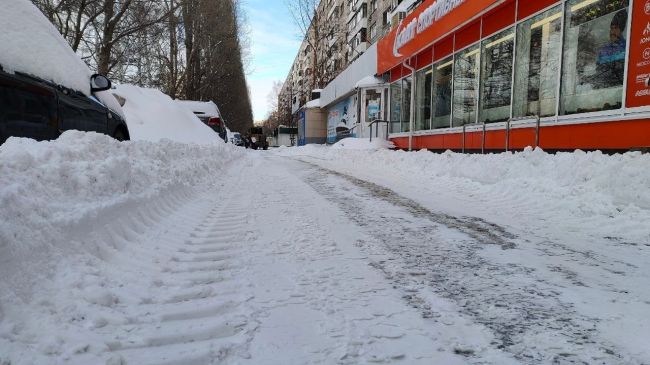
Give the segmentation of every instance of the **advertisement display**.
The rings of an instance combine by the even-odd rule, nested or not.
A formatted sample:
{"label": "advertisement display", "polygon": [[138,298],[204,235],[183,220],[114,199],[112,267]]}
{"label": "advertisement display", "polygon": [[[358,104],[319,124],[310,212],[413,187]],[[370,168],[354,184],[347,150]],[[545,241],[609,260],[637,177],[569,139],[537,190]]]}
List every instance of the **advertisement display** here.
{"label": "advertisement display", "polygon": [[352,129],[356,124],[356,109],[355,96],[351,96],[336,104],[332,107],[328,109],[327,123],[328,127],[327,134],[327,143],[331,144],[335,143],[344,138],[355,136],[354,131]]}
{"label": "advertisement display", "polygon": [[635,0],[632,12],[632,22],[630,38],[631,39],[628,69],[628,81],[626,106],[630,108],[650,105],[650,0]]}

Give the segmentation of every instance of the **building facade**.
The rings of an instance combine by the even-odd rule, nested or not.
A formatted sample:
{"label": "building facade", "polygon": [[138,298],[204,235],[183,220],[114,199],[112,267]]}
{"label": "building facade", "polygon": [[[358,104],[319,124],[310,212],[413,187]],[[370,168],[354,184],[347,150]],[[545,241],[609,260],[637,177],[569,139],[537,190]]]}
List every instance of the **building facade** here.
{"label": "building facade", "polygon": [[499,151],[536,146],[549,150],[593,149],[622,150],[650,147],[650,0],[428,0],[422,2],[379,42],[377,72],[390,80],[390,105],[391,139],[399,148],[470,151]]}
{"label": "building facade", "polygon": [[[284,111],[285,119],[292,118],[296,119],[296,112],[310,100],[311,90],[323,88],[363,54],[369,47],[390,31],[392,19],[403,18],[408,7],[404,4],[414,4],[413,0],[323,0],[319,3],[317,11],[318,17],[313,21],[288,74],[279,96],[278,104]],[[288,120],[282,121],[288,124]]]}

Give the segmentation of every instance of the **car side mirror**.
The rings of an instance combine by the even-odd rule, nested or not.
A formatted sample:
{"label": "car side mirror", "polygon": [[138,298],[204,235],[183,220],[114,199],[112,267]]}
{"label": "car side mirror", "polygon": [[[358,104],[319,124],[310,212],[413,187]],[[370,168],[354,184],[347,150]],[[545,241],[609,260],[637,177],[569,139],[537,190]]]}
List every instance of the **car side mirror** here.
{"label": "car side mirror", "polygon": [[91,91],[93,92],[104,91],[110,89],[112,85],[111,86],[111,82],[106,76],[99,74],[95,74],[93,75],[92,75],[90,80],[91,84]]}

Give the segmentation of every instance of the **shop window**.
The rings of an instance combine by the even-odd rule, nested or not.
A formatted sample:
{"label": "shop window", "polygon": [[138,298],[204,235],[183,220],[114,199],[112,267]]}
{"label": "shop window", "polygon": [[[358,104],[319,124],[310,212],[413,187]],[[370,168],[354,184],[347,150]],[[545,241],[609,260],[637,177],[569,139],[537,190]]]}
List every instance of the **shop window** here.
{"label": "shop window", "polygon": [[390,85],[390,117],[391,133],[400,133],[401,110],[402,106],[401,81],[397,81]]}
{"label": "shop window", "polygon": [[415,97],[416,103],[416,109],[415,130],[426,130],[431,129],[431,103],[432,81],[432,70],[430,66],[417,72],[416,77],[416,93]]}
{"label": "shop window", "polygon": [[543,117],[556,116],[556,103],[558,76],[560,66],[562,27],[562,7],[558,6],[520,24],[517,30],[517,51],[514,87],[515,92],[513,100],[513,117],[536,116]]}
{"label": "shop window", "polygon": [[490,37],[482,41],[482,55],[481,60],[482,64],[481,73],[481,78],[480,121],[485,123],[505,121],[510,117],[511,96],[514,43],[514,27]]}
{"label": "shop window", "polygon": [[560,111],[562,115],[617,109],[622,107],[622,99],[626,50],[628,8],[628,0],[571,0],[566,2],[565,36],[564,40],[562,81]]}
{"label": "shop window", "polygon": [[451,107],[452,83],[453,57],[449,57],[433,65],[433,77],[432,94],[433,98],[432,103],[432,112],[431,128],[450,128]]}
{"label": "shop window", "polygon": [[409,76],[402,79],[402,96],[401,129],[402,132],[410,132],[410,116],[411,108],[410,110],[411,103],[412,81],[412,76]]}
{"label": "shop window", "polygon": [[467,124],[476,122],[477,101],[480,51],[479,45],[475,45],[457,54],[454,63],[454,72],[453,109],[453,126],[461,126]]}

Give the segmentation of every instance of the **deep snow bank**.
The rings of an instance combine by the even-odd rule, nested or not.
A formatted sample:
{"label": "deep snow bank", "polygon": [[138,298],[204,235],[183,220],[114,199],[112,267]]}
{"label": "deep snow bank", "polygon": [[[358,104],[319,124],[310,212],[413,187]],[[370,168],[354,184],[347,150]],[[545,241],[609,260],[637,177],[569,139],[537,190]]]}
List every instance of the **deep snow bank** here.
{"label": "deep snow bank", "polygon": [[90,96],[90,80],[91,72],[86,64],[78,57],[52,24],[48,20],[29,0],[0,0],[0,23],[2,27],[0,34],[0,63],[6,71],[12,72],[17,71],[30,74],[80,91]]}
{"label": "deep snow bank", "polygon": [[401,193],[419,194],[419,201],[426,200],[438,209],[485,217],[516,225],[528,220],[536,224],[553,226],[566,230],[579,230],[604,237],[611,237],[614,241],[650,242],[650,229],[647,224],[650,219],[650,155],[631,153],[610,156],[597,152],[583,152],[548,154],[539,149],[513,153],[481,155],[460,154],[451,152],[437,154],[426,151],[412,152],[385,150],[360,151],[322,146],[307,146],[280,150],[281,155],[311,157],[320,164],[402,189]]}
{"label": "deep snow bank", "polygon": [[223,142],[213,130],[200,121],[196,115],[167,95],[155,89],[149,89],[127,84],[117,85],[112,92],[126,100],[123,107],[131,139],[145,141],[157,141],[165,139],[178,142],[188,143],[211,144]]}
{"label": "deep snow bank", "polygon": [[156,143],[142,141],[118,142],[102,134],[67,131],[57,141],[39,142],[29,139],[11,138],[0,147],[0,239],[0,287],[9,286],[13,290],[29,292],[28,285],[20,275],[47,275],[46,267],[55,262],[58,254],[66,255],[80,249],[66,240],[71,231],[79,230],[79,224],[100,220],[99,224],[108,223],[95,218],[116,207],[149,201],[174,189],[187,188],[213,181],[228,162],[243,154],[242,150],[222,143],[204,146],[163,141]]}

